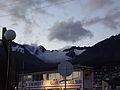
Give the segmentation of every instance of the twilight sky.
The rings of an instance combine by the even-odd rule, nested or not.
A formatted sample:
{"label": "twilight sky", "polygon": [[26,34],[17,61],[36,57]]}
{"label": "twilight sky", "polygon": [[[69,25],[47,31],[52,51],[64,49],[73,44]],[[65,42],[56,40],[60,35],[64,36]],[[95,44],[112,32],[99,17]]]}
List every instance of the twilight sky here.
{"label": "twilight sky", "polygon": [[[69,46],[74,46],[72,45],[79,46],[90,46],[111,36],[111,35],[115,35],[120,33],[120,0],[0,0],[0,28],[5,27],[15,30],[17,36],[15,40],[15,42],[22,44],[35,44],[44,46],[46,49],[50,49],[50,50],[54,49],[58,49]],[[0,34],[1,36],[1,31]]]}

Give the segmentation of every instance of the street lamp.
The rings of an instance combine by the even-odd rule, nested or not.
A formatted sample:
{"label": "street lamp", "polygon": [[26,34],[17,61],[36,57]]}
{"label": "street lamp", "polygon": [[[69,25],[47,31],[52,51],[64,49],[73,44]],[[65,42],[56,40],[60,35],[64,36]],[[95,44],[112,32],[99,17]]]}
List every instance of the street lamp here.
{"label": "street lamp", "polygon": [[7,30],[4,34],[4,36],[8,43],[7,50],[8,50],[7,63],[7,71],[6,84],[6,90],[9,90],[9,80],[10,66],[10,61],[11,57],[10,59],[11,55],[11,44],[12,40],[14,40],[16,36],[16,33],[12,30]]}
{"label": "street lamp", "polygon": [[15,31],[11,30],[7,30],[4,34],[5,39],[9,41],[11,41],[15,39],[16,35]]}

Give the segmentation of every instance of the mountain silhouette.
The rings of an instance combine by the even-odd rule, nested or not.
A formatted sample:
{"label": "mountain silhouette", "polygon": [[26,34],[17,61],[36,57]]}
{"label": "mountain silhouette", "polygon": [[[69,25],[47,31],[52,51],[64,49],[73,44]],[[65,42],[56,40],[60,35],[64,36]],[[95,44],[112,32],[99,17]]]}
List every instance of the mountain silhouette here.
{"label": "mountain silhouette", "polygon": [[107,65],[119,65],[120,63],[120,33],[119,35],[113,36],[111,36],[111,37],[104,40],[100,42],[89,48],[84,52],[77,57],[73,60],[70,62],[73,62],[77,64],[78,63],[81,65],[96,67]]}

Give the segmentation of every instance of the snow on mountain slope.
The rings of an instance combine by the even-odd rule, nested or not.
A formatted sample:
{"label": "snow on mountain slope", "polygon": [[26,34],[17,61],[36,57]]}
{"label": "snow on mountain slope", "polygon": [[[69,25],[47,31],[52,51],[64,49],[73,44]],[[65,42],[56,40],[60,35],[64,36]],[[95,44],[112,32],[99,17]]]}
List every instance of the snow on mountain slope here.
{"label": "snow on mountain slope", "polygon": [[67,52],[56,51],[52,51],[52,52],[48,50],[47,49],[44,53],[38,54],[38,57],[43,60],[45,60],[45,62],[56,63],[66,60],[70,60],[71,58],[65,55],[66,53]]}
{"label": "snow on mountain slope", "polygon": [[85,51],[87,50],[85,49],[81,50],[75,49],[74,48],[75,55],[79,55]]}
{"label": "snow on mountain slope", "polygon": [[54,50],[50,51],[51,50],[46,50],[43,46],[29,45],[24,45],[27,50],[32,54],[36,56],[40,59],[47,63],[58,63],[62,61],[69,60],[70,60],[77,55],[79,55],[87,49],[83,49],[79,50],[81,49],[76,49],[68,51],[63,51],[59,50],[58,52],[58,50]]}
{"label": "snow on mountain slope", "polygon": [[[39,45],[41,46],[33,45],[23,45],[23,47],[20,46],[18,45],[20,44],[15,44],[17,45],[12,46],[12,51],[15,52],[19,52],[23,54],[25,54],[25,52],[24,48],[22,48],[25,47],[30,53],[31,54],[35,56],[39,59],[45,62],[46,63],[58,63],[66,60],[70,60],[74,58],[74,57],[79,55],[85,51],[86,49],[87,48],[82,48],[74,46],[70,48],[66,49],[62,51],[63,50],[55,50],[49,51],[51,50],[46,50],[43,46]],[[0,41],[0,46],[2,43],[2,41]]]}

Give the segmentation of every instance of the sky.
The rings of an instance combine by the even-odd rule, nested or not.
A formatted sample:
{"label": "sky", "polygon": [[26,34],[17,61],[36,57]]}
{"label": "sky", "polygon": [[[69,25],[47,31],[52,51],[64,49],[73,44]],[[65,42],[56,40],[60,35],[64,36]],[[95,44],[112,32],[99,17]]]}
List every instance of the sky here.
{"label": "sky", "polygon": [[2,27],[6,27],[7,29],[11,29],[15,31],[17,36],[16,37],[14,41],[20,44],[39,45],[37,46],[41,45],[45,47],[46,49],[51,50],[59,49],[72,46],[81,46],[79,47],[87,46],[91,46],[113,35],[116,35],[120,33],[120,0],[0,0],[0,26],[1,30],[0,35],[2,34]]}

